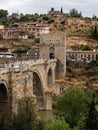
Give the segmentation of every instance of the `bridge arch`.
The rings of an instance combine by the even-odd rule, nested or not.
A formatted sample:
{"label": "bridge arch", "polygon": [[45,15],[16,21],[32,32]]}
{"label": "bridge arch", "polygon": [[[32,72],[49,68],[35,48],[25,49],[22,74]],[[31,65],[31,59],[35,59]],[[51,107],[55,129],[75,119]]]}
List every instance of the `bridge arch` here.
{"label": "bridge arch", "polygon": [[53,69],[49,68],[47,76],[47,79],[48,87],[51,88],[53,83],[53,75],[52,70]]}
{"label": "bridge arch", "polygon": [[[7,99],[8,95],[8,85],[6,81],[2,79],[1,81],[0,79],[0,99],[3,95],[4,98],[4,95]],[[1,95],[2,95],[2,96],[1,97]]]}
{"label": "bridge arch", "polygon": [[43,80],[41,74],[36,70],[34,70],[33,73],[33,93],[36,97],[39,110],[40,109],[45,109],[43,108],[44,106],[44,92],[43,88],[44,90]]}
{"label": "bridge arch", "polygon": [[8,114],[8,99],[9,101],[8,94],[8,86],[5,80],[1,79],[3,80],[0,80],[0,119],[3,115]]}

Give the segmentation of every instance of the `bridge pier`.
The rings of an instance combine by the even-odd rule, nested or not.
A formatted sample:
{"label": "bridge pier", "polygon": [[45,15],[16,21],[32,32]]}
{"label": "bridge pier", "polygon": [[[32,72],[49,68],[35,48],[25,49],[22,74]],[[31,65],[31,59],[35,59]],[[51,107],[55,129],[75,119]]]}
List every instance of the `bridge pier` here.
{"label": "bridge pier", "polygon": [[52,110],[52,92],[47,92],[49,91],[45,92],[45,109],[48,110]]}

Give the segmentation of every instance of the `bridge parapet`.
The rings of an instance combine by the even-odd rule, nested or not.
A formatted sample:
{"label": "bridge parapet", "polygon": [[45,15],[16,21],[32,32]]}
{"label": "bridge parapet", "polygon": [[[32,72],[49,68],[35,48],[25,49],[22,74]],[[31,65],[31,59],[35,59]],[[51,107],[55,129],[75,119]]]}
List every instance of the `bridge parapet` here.
{"label": "bridge parapet", "polygon": [[0,74],[6,73],[10,71],[9,70],[8,68],[0,68]]}
{"label": "bridge parapet", "polygon": [[56,59],[49,60],[45,59],[38,59],[40,60],[32,61],[34,60],[23,61],[19,61],[12,63],[6,64],[1,68],[0,69],[0,73],[3,74],[1,73],[6,73],[10,71],[10,72],[15,71],[13,72],[23,71],[27,71],[27,66],[33,66],[43,64],[47,65],[45,64],[48,64],[53,63],[57,61]]}

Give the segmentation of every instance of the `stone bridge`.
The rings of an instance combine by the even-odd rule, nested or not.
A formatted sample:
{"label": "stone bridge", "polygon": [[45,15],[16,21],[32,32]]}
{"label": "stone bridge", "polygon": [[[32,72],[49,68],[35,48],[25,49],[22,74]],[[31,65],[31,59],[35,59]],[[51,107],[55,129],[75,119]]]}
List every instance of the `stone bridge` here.
{"label": "stone bridge", "polygon": [[45,60],[39,59],[41,60],[31,61],[33,60],[18,62],[16,62],[12,64],[5,64],[3,68],[0,68],[0,117],[2,117],[2,115],[7,114],[11,116],[13,116],[13,114],[17,113],[18,109],[23,105],[28,107],[30,105],[30,101],[37,102],[37,105],[39,109],[52,109],[52,100],[53,94],[57,93],[56,92],[54,84],[56,76],[55,78],[56,61],[57,63],[56,59],[49,60]]}
{"label": "stone bridge", "polygon": [[31,109],[31,104],[36,105],[37,103],[37,108],[42,109],[52,109],[52,99],[54,95],[58,95],[62,92],[63,92],[64,87],[63,87],[59,85],[55,84],[56,78],[62,78],[65,76],[66,72],[66,38],[65,34],[59,33],[52,33],[48,34],[42,34],[40,37],[40,43],[39,54],[37,53],[35,48],[34,56],[40,55],[39,56],[39,60],[34,61],[32,60],[17,62],[16,62],[12,64],[6,64],[2,67],[0,69],[0,117],[5,114],[11,115],[12,118],[14,114],[18,112],[18,111],[21,107],[25,107],[27,109]]}

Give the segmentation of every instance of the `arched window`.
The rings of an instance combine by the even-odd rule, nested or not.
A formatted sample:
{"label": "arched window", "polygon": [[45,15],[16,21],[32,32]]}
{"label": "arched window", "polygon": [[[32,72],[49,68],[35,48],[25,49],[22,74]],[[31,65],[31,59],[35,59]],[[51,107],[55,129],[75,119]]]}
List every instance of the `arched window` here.
{"label": "arched window", "polygon": [[52,46],[49,50],[49,57],[50,59],[54,59],[55,57],[55,50]]}
{"label": "arched window", "polygon": [[2,118],[5,114],[8,115],[9,113],[9,111],[8,108],[9,110],[8,105],[8,95],[6,87],[4,83],[0,83],[0,118]]}

